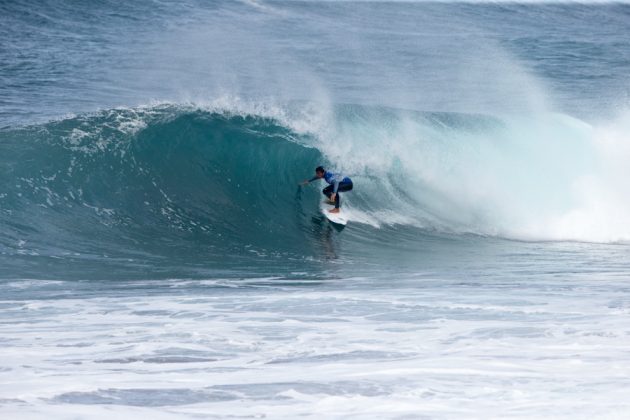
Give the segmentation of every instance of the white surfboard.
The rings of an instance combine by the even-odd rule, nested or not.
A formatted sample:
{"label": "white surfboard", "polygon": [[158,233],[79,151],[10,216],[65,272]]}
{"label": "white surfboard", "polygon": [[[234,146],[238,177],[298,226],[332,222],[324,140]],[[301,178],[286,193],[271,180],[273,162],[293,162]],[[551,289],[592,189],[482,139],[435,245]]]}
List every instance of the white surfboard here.
{"label": "white surfboard", "polygon": [[345,214],[343,209],[338,213],[331,213],[328,211],[335,207],[328,207],[325,202],[321,204],[320,208],[322,212],[330,222],[341,225],[345,225],[349,222]]}

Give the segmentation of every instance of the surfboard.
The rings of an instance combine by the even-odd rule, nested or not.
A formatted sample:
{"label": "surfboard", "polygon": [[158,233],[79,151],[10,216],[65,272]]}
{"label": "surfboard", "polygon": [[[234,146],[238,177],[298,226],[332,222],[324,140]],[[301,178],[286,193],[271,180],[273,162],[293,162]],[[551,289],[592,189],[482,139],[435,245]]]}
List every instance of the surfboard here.
{"label": "surfboard", "polygon": [[329,210],[335,207],[329,207],[325,205],[325,201],[320,207],[321,211],[329,221],[336,224],[345,226],[349,222],[343,210],[338,213],[330,213]]}

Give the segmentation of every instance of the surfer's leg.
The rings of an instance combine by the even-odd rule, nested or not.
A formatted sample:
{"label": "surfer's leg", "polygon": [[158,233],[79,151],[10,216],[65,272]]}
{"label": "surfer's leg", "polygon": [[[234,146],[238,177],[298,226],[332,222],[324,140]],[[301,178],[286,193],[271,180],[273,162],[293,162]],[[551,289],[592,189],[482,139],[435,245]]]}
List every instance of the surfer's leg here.
{"label": "surfer's leg", "polygon": [[352,190],[354,185],[350,182],[341,182],[338,187],[338,189],[335,200],[335,208],[340,208],[341,201],[339,192],[343,192]]}
{"label": "surfer's leg", "polygon": [[330,185],[328,186],[322,190],[322,193],[327,197],[330,199],[331,193],[332,195],[333,189],[334,189],[332,185]]}
{"label": "surfer's leg", "polygon": [[339,184],[338,191],[343,191],[343,192],[352,190],[353,188],[353,183],[351,182],[342,182]]}

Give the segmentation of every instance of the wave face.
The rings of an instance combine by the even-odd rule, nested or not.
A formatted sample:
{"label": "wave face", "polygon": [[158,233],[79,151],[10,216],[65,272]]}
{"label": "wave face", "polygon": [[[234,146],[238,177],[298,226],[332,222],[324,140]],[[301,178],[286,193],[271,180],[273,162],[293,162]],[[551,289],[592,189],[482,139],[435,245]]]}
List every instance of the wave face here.
{"label": "wave face", "polygon": [[[228,111],[169,105],[135,109],[118,109],[31,126],[1,130],[0,135],[5,152],[1,161],[2,246],[8,272],[17,264],[38,265],[69,260],[149,268],[164,260],[187,267],[210,265],[219,270],[281,260],[287,265],[322,264],[339,243],[346,243],[346,254],[389,259],[383,245],[394,253],[435,234],[443,238],[470,234],[519,239],[613,241],[630,239],[625,219],[610,220],[601,216],[620,203],[606,197],[617,184],[603,185],[622,171],[623,149],[616,146],[610,131],[597,143],[599,129],[562,115],[547,115],[537,120],[501,119],[476,115],[414,112],[387,108],[344,105],[325,110],[311,104],[293,104],[292,112],[263,107]],[[320,186],[300,188],[297,182],[311,176],[316,165],[334,166],[354,178],[355,190],[344,195],[344,208],[352,223],[340,236],[319,213]]]}
{"label": "wave face", "polygon": [[242,256],[250,253],[292,253],[302,257],[310,244],[304,241],[305,206],[318,203],[315,197],[296,197],[297,180],[306,175],[321,161],[320,152],[297,143],[293,132],[268,118],[183,110],[167,107],[141,111],[117,110],[30,127],[2,132],[2,142],[7,152],[2,156],[2,225],[10,229],[2,237],[4,252],[57,257],[125,258],[131,262],[136,257],[180,257],[193,262],[225,259],[231,255]]}

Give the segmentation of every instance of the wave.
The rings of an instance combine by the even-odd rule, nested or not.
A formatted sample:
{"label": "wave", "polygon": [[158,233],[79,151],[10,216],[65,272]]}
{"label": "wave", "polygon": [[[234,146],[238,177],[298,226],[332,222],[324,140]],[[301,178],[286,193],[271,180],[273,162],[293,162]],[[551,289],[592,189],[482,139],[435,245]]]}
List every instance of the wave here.
{"label": "wave", "polygon": [[319,151],[299,144],[290,130],[267,118],[244,115],[232,115],[167,107],[142,110],[112,110],[96,115],[71,118],[38,126],[9,130],[2,133],[3,155],[2,170],[3,190],[1,194],[2,206],[3,246],[9,249],[40,254],[122,254],[145,253],[149,254],[194,253],[223,255],[232,252],[291,249],[301,242],[304,200],[295,201],[297,179],[322,159]]}
{"label": "wave", "polygon": [[[329,109],[302,103],[281,110],[268,107],[205,107],[164,104],[133,109],[114,109],[88,115],[74,116],[43,124],[1,129],[0,188],[2,256],[93,257],[131,261],[149,258],[179,257],[197,264],[274,257],[301,262],[330,251],[330,235],[342,236],[348,242],[377,249],[426,236],[472,234],[520,239],[614,241],[630,239],[626,198],[615,194],[628,191],[624,185],[626,147],[619,125],[598,129],[559,113],[524,119],[448,113],[423,113],[379,107],[339,105]],[[297,187],[299,181],[310,176],[318,164],[334,167],[353,177],[356,189],[343,198],[352,222],[342,235],[330,228],[318,211],[319,189]]]}

